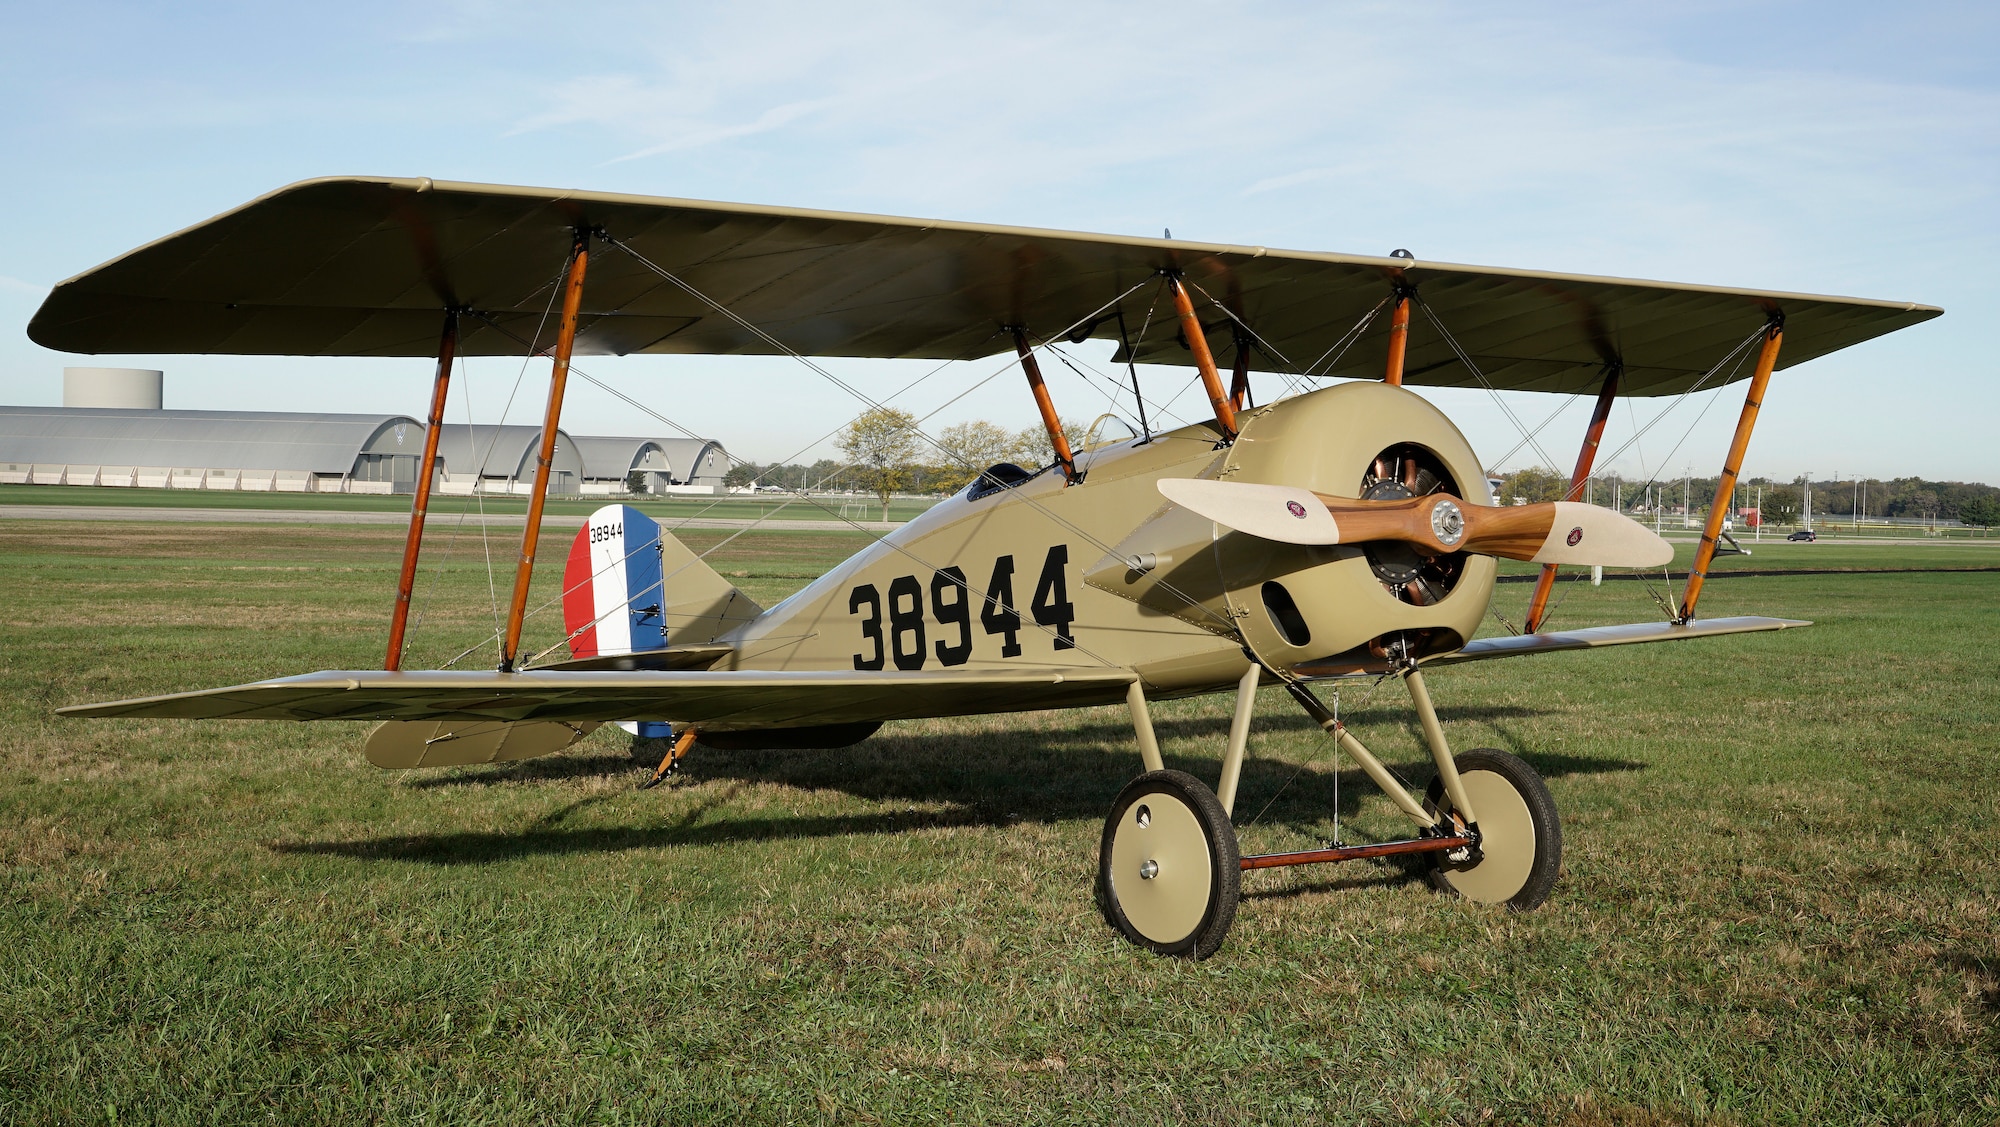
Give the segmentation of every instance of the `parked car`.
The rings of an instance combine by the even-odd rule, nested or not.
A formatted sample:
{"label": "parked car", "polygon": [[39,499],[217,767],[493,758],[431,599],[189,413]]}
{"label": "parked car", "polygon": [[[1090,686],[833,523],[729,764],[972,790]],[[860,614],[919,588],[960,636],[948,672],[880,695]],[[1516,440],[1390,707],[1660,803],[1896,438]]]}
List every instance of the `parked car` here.
{"label": "parked car", "polygon": [[1788,541],[1805,541],[1807,542],[1816,541],[1817,535],[1816,530],[1802,529],[1790,533],[1787,538]]}

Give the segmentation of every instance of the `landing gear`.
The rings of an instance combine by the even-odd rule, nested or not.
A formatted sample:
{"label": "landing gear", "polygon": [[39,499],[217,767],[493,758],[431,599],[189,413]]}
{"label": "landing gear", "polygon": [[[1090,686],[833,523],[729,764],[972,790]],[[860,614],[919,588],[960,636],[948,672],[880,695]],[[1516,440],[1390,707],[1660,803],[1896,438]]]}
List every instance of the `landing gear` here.
{"label": "landing gear", "polygon": [[1106,920],[1130,941],[1156,953],[1202,960],[1220,948],[1233,922],[1239,899],[1240,859],[1235,829],[1214,793],[1192,776],[1176,770],[1155,770],[1140,776],[1122,790],[1107,819],[1101,841],[1098,895]]}
{"label": "landing gear", "polygon": [[[1522,759],[1497,749],[1473,749],[1455,756],[1458,779],[1477,816],[1478,846],[1436,853],[1431,878],[1438,890],[1481,903],[1505,904],[1514,911],[1530,911],[1546,901],[1558,877],[1562,848],[1562,830],[1554,801],[1538,773]],[[1424,806],[1447,832],[1462,828],[1441,776],[1429,785]]]}

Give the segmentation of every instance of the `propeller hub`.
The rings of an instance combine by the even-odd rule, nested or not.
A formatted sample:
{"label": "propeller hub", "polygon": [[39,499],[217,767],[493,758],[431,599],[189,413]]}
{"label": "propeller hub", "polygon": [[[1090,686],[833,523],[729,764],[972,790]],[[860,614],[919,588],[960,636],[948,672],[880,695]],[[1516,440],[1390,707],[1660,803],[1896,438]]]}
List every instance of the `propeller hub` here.
{"label": "propeller hub", "polygon": [[1440,500],[1431,510],[1430,519],[1431,528],[1439,543],[1448,548],[1456,546],[1464,534],[1465,521],[1463,512],[1453,500]]}

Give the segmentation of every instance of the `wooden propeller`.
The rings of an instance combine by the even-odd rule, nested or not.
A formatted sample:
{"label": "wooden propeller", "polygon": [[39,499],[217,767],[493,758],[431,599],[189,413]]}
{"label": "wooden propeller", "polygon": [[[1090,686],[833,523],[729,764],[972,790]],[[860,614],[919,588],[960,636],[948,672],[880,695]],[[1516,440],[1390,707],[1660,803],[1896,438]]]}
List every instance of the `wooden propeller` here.
{"label": "wooden propeller", "polygon": [[1428,555],[1461,551],[1545,564],[1656,567],[1672,561],[1673,547],[1649,529],[1613,510],[1569,501],[1505,507],[1473,505],[1443,493],[1395,500],[1371,501],[1338,497],[1293,487],[1196,479],[1162,479],[1157,487],[1169,500],[1235,531],[1279,542],[1324,545],[1390,541],[1409,543]]}

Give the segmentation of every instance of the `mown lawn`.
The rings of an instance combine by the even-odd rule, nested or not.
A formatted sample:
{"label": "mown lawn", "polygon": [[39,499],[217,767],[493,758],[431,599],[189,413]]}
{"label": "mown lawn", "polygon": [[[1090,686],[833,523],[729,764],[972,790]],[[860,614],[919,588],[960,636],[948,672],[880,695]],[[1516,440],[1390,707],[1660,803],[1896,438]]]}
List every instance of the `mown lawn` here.
{"label": "mown lawn", "polygon": [[[1101,815],[1138,762],[1121,709],[898,724],[845,752],[696,752],[685,778],[640,794],[621,733],[607,727],[565,755],[503,767],[387,774],[360,759],[362,725],[57,721],[54,706],[379,661],[398,530],[7,522],[0,529],[7,597],[0,648],[0,1118],[13,1122],[391,1121],[1948,1123],[2000,1121],[2000,791],[1988,781],[2000,744],[2000,574],[1743,577],[1709,585],[1705,614],[1770,613],[1817,620],[1810,631],[1463,666],[1430,677],[1455,743],[1517,750],[1546,774],[1566,819],[1566,874],[1547,908],[1521,917],[1437,898],[1411,869],[1387,863],[1255,873],[1229,943],[1205,964],[1159,961],[1117,940],[1089,899]],[[1238,806],[1246,851],[1299,847],[1329,837],[1337,807],[1347,840],[1400,832],[1388,806],[1280,695],[1265,697]],[[411,666],[437,664],[475,644],[493,620],[483,546],[467,532],[431,545]],[[767,604],[860,545],[862,535],[751,533],[724,548],[717,565]],[[1824,544],[1775,547],[1729,566],[1992,566],[2000,552]],[[1393,683],[1342,689],[1341,711],[1365,742],[1420,782],[1429,774]],[[1227,723],[1223,697],[1158,708],[1168,762],[1212,779]],[[1655,618],[1643,583],[1569,590],[1558,626]],[[1529,588],[1503,586],[1500,610],[1518,622]],[[552,580],[568,544],[563,534],[542,549]],[[529,645],[559,640],[544,614]]]}

